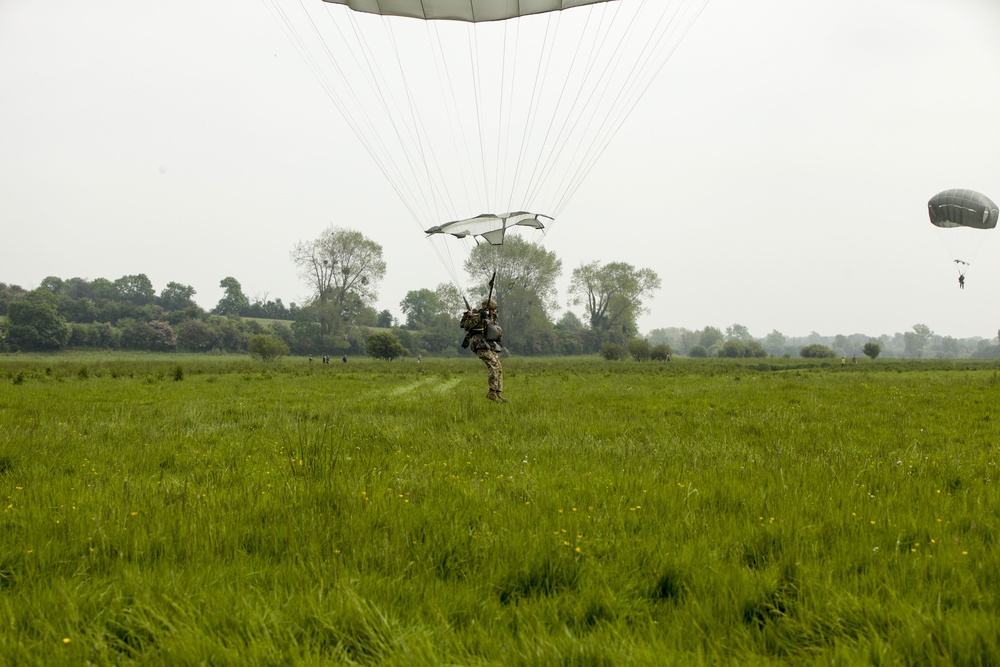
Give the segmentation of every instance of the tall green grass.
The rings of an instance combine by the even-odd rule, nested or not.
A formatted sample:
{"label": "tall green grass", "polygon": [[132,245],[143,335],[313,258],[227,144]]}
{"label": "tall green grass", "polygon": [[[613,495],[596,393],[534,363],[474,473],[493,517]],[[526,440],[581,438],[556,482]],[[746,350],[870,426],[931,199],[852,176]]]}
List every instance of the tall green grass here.
{"label": "tall green grass", "polygon": [[596,665],[639,664],[1000,664],[1000,507],[996,463],[1000,455],[1000,376],[995,365],[952,362],[827,364],[775,359],[747,364],[679,360],[666,364],[612,364],[595,360],[506,360],[506,406],[486,402],[485,370],[477,359],[307,365],[302,359],[266,367],[239,357],[81,355],[3,358],[0,367],[0,664],[137,664]]}

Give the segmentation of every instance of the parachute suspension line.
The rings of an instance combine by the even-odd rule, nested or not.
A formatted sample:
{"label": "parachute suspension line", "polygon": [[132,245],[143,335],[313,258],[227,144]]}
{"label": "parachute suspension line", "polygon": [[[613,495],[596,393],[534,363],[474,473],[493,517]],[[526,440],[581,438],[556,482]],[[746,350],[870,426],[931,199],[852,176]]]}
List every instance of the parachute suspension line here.
{"label": "parachute suspension line", "polygon": [[[408,185],[380,135],[376,132],[368,115],[360,113],[351,113],[351,109],[327,82],[326,89],[348,124],[366,149],[415,220],[419,220],[419,215],[414,207],[416,199],[408,190]],[[357,93],[335,57],[322,33],[303,6],[302,10],[309,20],[315,35],[321,44],[333,69],[337,73],[354,103],[354,110],[363,108]],[[389,107],[376,83],[373,83],[374,73],[369,62],[368,67],[369,80],[368,84],[372,91],[378,94],[388,114]],[[341,34],[342,44],[350,41],[335,21],[334,27]],[[364,42],[357,37],[357,29],[355,25],[356,43],[361,47],[356,50],[365,51]],[[361,119],[369,131],[364,133],[357,119]],[[354,55],[356,49],[351,49],[352,56],[359,69],[361,64]],[[303,0],[298,0],[301,7]],[[321,83],[326,79],[322,76]]]}
{"label": "parachute suspension line", "polygon": [[[448,197],[446,188],[442,188],[439,180],[433,177],[433,174],[441,173],[441,169],[434,152],[425,150],[425,142],[429,145],[430,141],[426,134],[426,127],[418,109],[413,102],[413,96],[408,79],[405,75],[402,59],[399,52],[398,43],[390,22],[386,19],[386,23],[392,46],[403,83],[409,109],[414,121],[416,132],[415,138],[424,170],[425,179],[430,190],[430,194],[434,210],[430,213],[435,216],[436,220],[440,220],[442,214],[441,207]],[[434,171],[428,161],[428,151],[433,162]],[[421,229],[426,227],[421,223]]]}
{"label": "parachute suspension line", "polygon": [[[376,77],[375,68],[372,64],[375,60],[358,33],[358,28],[351,15],[347,15],[354,33],[354,43],[359,47],[349,49],[352,59],[360,71],[368,76],[366,82],[370,91],[376,94],[382,106],[392,121],[391,108],[386,98],[380,82],[383,78]],[[391,165],[395,171],[395,178],[389,177],[391,183],[399,183],[404,189],[407,184],[397,162],[391,158],[391,153],[382,141],[381,133],[376,132],[369,114],[349,114],[352,118],[358,116],[364,119],[382,149],[384,156],[381,162]],[[328,59],[335,69],[341,71],[340,64],[337,57],[332,53],[325,38],[317,31],[319,37],[327,54]],[[341,75],[346,87],[351,92],[357,109],[364,106],[347,77]],[[341,36],[340,44],[346,44],[349,40],[337,21],[331,21],[334,28]],[[361,67],[362,63],[356,55],[360,52],[364,57],[364,68]],[[411,195],[406,201],[412,202],[416,199]]]}
{"label": "parachute suspension line", "polygon": [[[469,143],[467,139],[459,108],[455,87],[448,64],[448,59],[444,53],[437,21],[424,22],[428,36],[428,42],[437,48],[433,50],[436,56],[434,61],[439,83],[442,90],[442,99],[451,102],[451,106],[445,105],[449,115],[449,128],[451,132],[453,145],[455,149],[456,158],[461,158],[460,147],[464,149],[464,153],[469,169],[459,169],[466,194],[466,199],[470,204],[475,187],[470,187],[470,180],[467,175],[473,172],[471,155],[468,147]],[[447,81],[449,95],[445,95],[443,81]],[[456,208],[449,217],[454,218],[460,217]],[[485,202],[480,200],[480,210],[485,210]],[[434,25],[433,40],[430,29],[430,25]],[[455,135],[457,126],[460,138]],[[444,73],[442,77],[442,64]]]}
{"label": "parachute suspension line", "polygon": [[943,228],[935,226],[936,233],[941,243],[944,247],[954,266],[960,274],[966,273],[971,266],[976,261],[980,251],[986,245],[976,232],[982,231],[965,227]]}
{"label": "parachute suspension line", "polygon": [[[603,15],[595,33],[600,36],[600,41],[596,40],[587,60],[583,75],[584,80],[593,82],[589,94],[581,101],[586,89],[582,85],[570,111],[579,108],[580,112],[567,114],[567,124],[570,117],[576,117],[559,148],[559,157],[567,149],[571,137],[575,135],[580,136],[582,140],[574,142],[576,147],[568,164],[579,166],[577,156],[582,148],[587,149],[592,145],[599,133],[602,126],[598,125],[598,132],[593,132],[588,135],[585,130],[581,132],[580,127],[588,128],[593,126],[593,120],[607,95],[607,90],[612,79],[608,74],[615,70],[615,63],[620,59],[625,38],[624,34],[619,40],[617,45],[611,52],[611,57],[606,57],[606,62],[596,79],[594,73],[599,63],[600,54],[607,52],[606,46],[611,35],[611,28],[616,25],[621,6],[620,3]],[[554,191],[561,194],[564,190],[566,179],[570,171],[565,169],[560,183]],[[554,175],[551,166],[545,177],[546,181]],[[557,203],[556,210],[560,208]]]}
{"label": "parachute suspension line", "polygon": [[[469,174],[474,174],[475,170],[472,165],[474,159],[462,120],[452,69],[449,65],[449,59],[445,54],[439,26],[440,22],[428,21],[425,25],[428,43],[434,56],[434,64],[441,93],[449,119],[449,126],[455,157],[460,165],[463,157],[468,168],[459,169],[465,193],[466,205],[472,205],[478,198],[480,210],[485,210],[484,194],[474,184],[475,178],[470,179]],[[466,250],[464,255],[468,255],[470,245],[467,239],[444,239],[429,237],[431,244],[448,274],[451,282],[462,293],[462,283],[453,250],[455,243]],[[452,210],[448,217],[453,218],[459,217],[456,203],[452,200]],[[433,34],[429,27],[432,23],[434,28]],[[437,219],[435,225],[443,220]]]}
{"label": "parachute suspension line", "polygon": [[[396,98],[386,92],[389,88],[386,77],[366,42],[362,37],[358,23],[353,13],[349,12],[347,16],[353,30],[356,44],[363,55],[367,69],[369,87],[381,104],[384,112],[392,126],[396,139],[401,147],[412,181],[412,186],[405,189],[411,192],[411,201],[415,204],[422,200],[425,219],[433,214],[434,204],[428,198],[428,190],[432,191],[429,182],[426,187],[420,182],[430,175],[425,165],[423,172],[424,179],[420,178],[421,174],[414,162],[410,151],[406,150],[406,145],[415,145],[422,154],[423,147],[418,135],[418,119],[414,119],[413,126],[406,122],[407,117],[400,108]],[[383,31],[390,41],[394,41],[388,19],[382,18]],[[359,116],[369,116],[365,109],[359,105]],[[401,180],[406,181],[398,165],[396,168]],[[416,223],[421,227],[421,217],[417,216]],[[344,36],[338,25],[334,22],[339,32]],[[389,158],[391,162],[391,152]]]}
{"label": "parachute suspension line", "polygon": [[489,194],[488,175],[486,167],[486,157],[483,133],[483,117],[481,107],[481,76],[479,72],[478,43],[474,26],[466,28],[469,39],[470,61],[472,68],[472,75],[477,118],[477,125],[479,138],[480,158],[483,167],[482,172],[485,202],[488,211],[491,207],[491,199]]}
{"label": "parachute suspension line", "polygon": [[[607,124],[608,130],[604,138],[597,144],[598,150],[592,152],[589,163],[576,182],[567,192],[575,192],[585,177],[623,126],[625,122],[683,41],[706,6],[708,0],[704,0],[691,17],[692,2],[679,6],[657,37],[651,35],[650,40],[652,47],[644,51],[646,57],[641,67],[645,72],[645,79],[638,75],[634,77],[627,95],[620,96],[626,101],[616,105],[616,116]],[[660,19],[661,25],[666,16],[665,12]]]}
{"label": "parachute suspension line", "polygon": [[[588,173],[594,162],[592,156],[603,152],[605,138],[609,136],[608,127],[613,123],[609,119],[616,115],[616,108],[622,101],[621,89],[608,106],[604,101],[608,98],[609,83],[619,74],[625,44],[636,30],[640,20],[641,7],[632,17],[625,30],[620,36],[604,66],[584,106],[591,109],[588,120],[589,125],[593,123],[600,108],[607,108],[602,117],[596,124],[598,129],[589,142],[577,144],[570,163],[576,165],[576,170],[564,172],[558,191],[563,193],[555,210],[560,210],[564,207],[570,193],[575,191],[582,180],[581,174]],[[625,75],[626,85],[621,88],[627,88],[641,69],[642,65],[635,65]],[[647,57],[648,39],[646,45],[640,53],[641,57]],[[598,103],[592,103],[594,94],[598,94]],[[578,156],[582,147],[584,152],[582,160]],[[576,185],[566,185],[567,181]],[[600,147],[596,152],[594,147]]]}
{"label": "parachute suspension line", "polygon": [[[581,106],[581,101],[587,86],[580,86],[572,100],[568,102],[568,111],[563,117],[562,123],[551,142],[551,147],[541,163],[541,173],[537,179],[533,177],[535,188],[529,198],[534,198],[548,181],[564,150],[581,123],[580,117],[571,122],[575,110]],[[583,62],[583,81],[590,81],[596,58],[606,40],[608,31],[604,28],[602,19],[595,33],[603,36],[599,39],[591,40],[587,38],[594,15],[594,9],[591,5],[582,35],[577,41],[576,50],[572,63]],[[584,59],[579,55],[585,42],[591,43],[591,50]],[[557,108],[563,106],[566,95],[566,85],[564,85],[559,95]],[[546,143],[551,138],[554,125],[550,124],[549,130],[546,134]],[[573,77],[566,76],[566,84]],[[586,100],[582,107],[586,110]],[[616,7],[614,16],[618,16]],[[558,114],[553,114],[554,121]],[[588,98],[592,98],[593,92]]]}
{"label": "parachute suspension line", "polygon": [[[612,48],[611,52],[581,108],[585,111],[589,109],[586,120],[587,126],[593,126],[599,110],[606,105],[610,83],[618,73],[626,42],[639,23],[640,10],[633,15],[626,28]],[[580,170],[585,161],[578,158],[582,147],[585,156],[591,151],[605,130],[609,114],[619,100],[617,96],[611,103],[611,108],[605,113],[602,121],[596,122],[597,130],[587,142],[578,142],[569,163],[576,165],[576,173]],[[556,208],[558,211],[564,205],[565,195],[569,188],[566,184],[568,179],[572,183],[569,170],[564,172],[557,191],[563,193]],[[605,35],[610,34],[610,25],[614,25],[618,15],[617,11],[609,22],[609,26],[602,25],[600,32]],[[588,79],[593,76],[595,61],[588,64],[587,75]],[[597,49],[604,51],[607,40],[603,38]],[[582,112],[576,123],[584,123]],[[629,73],[630,77],[635,71],[634,67]]]}
{"label": "parachute suspension line", "polygon": [[[352,113],[351,108],[334,92],[335,102],[351,128],[366,147],[378,166],[413,216],[417,216],[414,206],[416,199],[411,193],[408,197],[404,194],[408,189],[408,184],[396,161],[392,159],[392,153],[384,142],[382,137],[375,129],[371,119],[367,114]],[[342,69],[338,60],[333,54],[327,41],[303,6],[303,12],[309,19],[314,34],[321,44],[329,62],[340,77],[344,88],[349,93],[354,109],[364,108],[358,93]],[[352,57],[360,72],[364,71],[355,54],[357,50],[365,53],[367,60],[368,83],[369,89],[378,94],[388,115],[389,106],[377,84],[371,64],[371,54],[366,52],[365,43],[358,35],[356,25],[354,25],[355,41],[360,48],[351,50]],[[340,25],[334,22],[334,27],[341,35],[341,43],[346,43],[348,39],[341,29]],[[361,122],[367,127],[368,132],[361,130]],[[299,0],[300,7],[303,0]]]}
{"label": "parachute suspension line", "polygon": [[[497,141],[497,174],[498,178],[497,195],[498,200],[508,191],[507,175],[510,162],[511,128],[514,116],[515,106],[518,102],[517,87],[521,19],[517,18],[510,21],[504,21],[500,93]],[[512,194],[508,194],[504,212],[512,212]],[[510,41],[508,34],[510,25],[513,25],[513,49],[508,48]],[[509,78],[507,74],[508,51],[512,52]],[[528,125],[522,131],[522,136],[528,133]],[[506,120],[506,131],[502,128]],[[497,206],[503,205],[499,200]],[[515,171],[518,163],[514,164]]]}
{"label": "parachute suspension line", "polygon": [[[540,100],[539,95],[541,88],[539,84],[544,85],[544,74],[547,74],[552,53],[552,49],[548,47],[548,54],[546,58],[545,50],[550,41],[550,37],[553,20],[551,12],[546,14],[546,27],[544,37],[542,41],[543,51],[541,60],[546,64],[535,68],[535,73],[525,126],[515,161],[516,166],[514,176],[506,209],[509,211],[514,210],[514,202],[519,188],[518,183],[524,173],[520,167],[523,163],[527,148],[529,133],[528,128],[533,127],[538,110]],[[519,209],[529,209],[526,194],[522,196],[522,205],[518,206]],[[547,210],[544,214],[550,214]]]}
{"label": "parachute suspension line", "polygon": [[[495,170],[495,182],[494,186],[498,200],[503,192],[503,182],[502,171],[506,168],[505,154],[501,156],[501,147],[504,137],[503,129],[505,101],[507,97],[506,92],[507,80],[506,76],[508,27],[511,21],[503,21],[503,44],[500,71],[499,112],[497,118],[497,134],[495,159],[496,163]],[[508,119],[507,127],[509,134],[510,120]],[[513,87],[513,72],[511,84]],[[497,210],[493,213],[502,213]],[[509,109],[507,113],[513,113]]]}
{"label": "parachute suspension line", "polygon": [[[346,103],[326,76],[290,17],[279,5],[277,0],[262,0],[274,20],[292,44],[315,78],[324,92],[341,114],[345,122],[352,130],[362,145],[415,219],[417,215],[409,200],[399,186],[399,179],[393,177],[391,170],[392,161],[384,159],[389,153],[371,126],[369,118],[362,117],[372,131],[370,134],[365,134]],[[336,62],[308,12],[299,0],[300,9],[323,45],[328,57],[346,90],[351,93],[356,105],[358,104],[356,93],[351,87],[347,78]],[[377,145],[373,144],[369,137],[374,137]]]}
{"label": "parachute suspension line", "polygon": [[[950,244],[944,234],[944,229],[935,226],[935,232],[939,240],[939,243],[944,246],[945,250],[955,266],[959,266],[957,262],[959,261],[952,249]],[[947,231],[959,231],[950,229]]]}
{"label": "parachute suspension line", "polygon": [[[652,71],[647,73],[645,81],[641,83],[638,78],[634,79],[630,96],[624,104],[618,104],[615,118],[610,122],[603,138],[593,144],[586,159],[581,162],[572,180],[572,185],[564,190],[564,194],[555,209],[553,215],[557,215],[573,196],[620,130],[637,105],[640,99],[648,90],[705,9],[708,0],[704,0],[691,18],[678,24],[673,21],[680,9],[676,10],[668,25],[656,40],[656,50],[660,51],[656,59],[647,56],[643,69],[650,62],[655,62]],[[671,38],[680,26],[680,35],[671,43]],[[689,4],[683,9],[686,16],[691,5]]]}
{"label": "parachute suspension line", "polygon": [[[539,150],[539,157],[535,162],[529,182],[529,189],[525,198],[527,203],[532,202],[539,189],[537,185],[541,180],[538,176],[540,166],[543,161],[542,157],[546,152],[546,146],[549,142],[556,120],[557,113],[552,113],[549,120],[548,126],[544,134],[544,139]],[[557,100],[556,109],[560,107],[571,77],[567,76],[563,80]],[[577,56],[585,39],[578,39],[572,62],[576,62]],[[587,25],[589,25],[593,12],[591,7],[587,20]],[[558,35],[558,25],[561,19],[557,18],[557,25],[556,32]],[[546,158],[544,162],[548,163],[550,159]],[[550,49],[550,56],[554,49]],[[543,174],[546,168],[542,168]],[[551,156],[551,152],[547,155]]]}
{"label": "parachute suspension line", "polygon": [[439,262],[445,269],[448,274],[451,281],[456,287],[460,288],[460,283],[457,269],[451,247],[451,244],[435,242],[434,237],[428,237],[428,241],[433,249],[438,258]]}

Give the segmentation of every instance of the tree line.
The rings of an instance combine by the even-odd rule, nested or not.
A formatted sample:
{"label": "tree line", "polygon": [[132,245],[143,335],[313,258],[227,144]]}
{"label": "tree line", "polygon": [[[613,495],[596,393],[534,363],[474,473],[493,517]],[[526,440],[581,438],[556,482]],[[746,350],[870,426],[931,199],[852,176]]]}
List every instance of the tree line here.
{"label": "tree line", "polygon": [[242,292],[239,282],[229,276],[219,283],[226,291],[213,311],[207,312],[193,301],[194,287],[170,281],[158,296],[147,275],[135,273],[114,280],[46,277],[36,289],[29,291],[18,286],[0,283],[0,351],[53,351],[63,349],[114,349],[160,351],[245,351],[250,336],[264,332],[262,326],[251,317],[293,318],[298,310],[294,303],[288,309],[279,300],[250,302]]}
{"label": "tree line", "polygon": [[650,343],[666,343],[678,354],[695,357],[770,357],[843,358],[862,357],[951,359],[956,358],[1000,358],[1000,331],[997,339],[972,338],[960,339],[945,335],[938,335],[925,324],[915,324],[909,331],[873,336],[859,333],[847,335],[822,336],[815,331],[804,337],[788,337],[776,329],[761,337],[754,337],[745,326],[736,323],[724,329],[708,326],[697,331],[676,327],[654,329],[646,335]]}
{"label": "tree line", "polygon": [[[290,260],[311,294],[302,305],[265,297],[247,298],[237,278],[227,276],[219,282],[225,293],[209,312],[194,303],[194,287],[170,281],[158,295],[146,274],[126,275],[114,280],[46,277],[34,291],[0,282],[0,351],[36,351],[72,349],[245,352],[252,337],[268,336],[293,353],[304,355],[371,354],[373,348],[388,358],[402,354],[450,356],[460,354],[457,317],[466,305],[456,286],[447,283],[410,290],[399,304],[402,319],[373,307],[387,269],[381,245],[356,230],[330,227],[314,240],[298,242],[290,251]],[[500,247],[482,243],[473,248],[463,265],[475,302],[488,292],[488,283],[495,270],[494,295],[500,304],[505,346],[520,355],[568,355],[602,353],[606,358],[659,359],[674,353],[694,357],[843,356],[877,356],[954,358],[1000,356],[1000,346],[980,339],[962,340],[935,335],[926,325],[915,324],[912,331],[874,338],[858,334],[849,336],[788,338],[776,330],[762,337],[753,337],[744,325],[734,324],[724,330],[709,326],[696,331],[679,328],[656,329],[641,338],[636,323],[661,281],[655,271],[622,262],[592,262],[572,269],[567,301],[583,314],[561,309],[556,284],[562,273],[562,262],[554,252],[512,235]],[[374,331],[379,334],[374,348],[368,344]]]}
{"label": "tree line", "polygon": [[[373,306],[387,268],[380,245],[356,230],[330,227],[315,240],[298,242],[290,252],[291,262],[311,293],[305,303],[284,305],[280,299],[248,299],[236,277],[224,277],[219,284],[225,291],[218,304],[208,312],[194,302],[194,287],[170,281],[158,295],[146,274],[126,275],[114,280],[46,277],[35,290],[0,283],[0,351],[48,351],[72,349],[245,352],[252,336],[268,335],[283,342],[293,354],[364,354],[372,331],[392,334],[408,354],[457,355],[461,338],[456,316],[465,308],[462,294],[451,284],[411,290],[400,303],[402,321],[387,310],[376,312]],[[480,245],[473,249],[464,265],[476,294],[486,294],[488,280],[496,270],[495,297],[502,304],[506,346],[513,352],[528,355],[566,355],[595,353],[606,343],[625,345],[638,334],[636,320],[661,282],[655,272],[622,262],[585,264],[573,270],[569,302],[583,307],[584,320],[569,310],[557,317],[560,309],[555,285],[563,266],[554,252],[511,235],[503,246]]]}

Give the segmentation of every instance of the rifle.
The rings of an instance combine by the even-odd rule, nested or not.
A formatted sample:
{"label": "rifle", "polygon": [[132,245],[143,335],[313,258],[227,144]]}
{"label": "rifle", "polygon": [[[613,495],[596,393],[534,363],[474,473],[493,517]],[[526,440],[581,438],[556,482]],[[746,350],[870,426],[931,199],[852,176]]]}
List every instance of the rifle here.
{"label": "rifle", "polygon": [[[496,276],[496,270],[494,270],[491,279],[488,284],[489,289],[489,293],[487,301],[491,300],[494,289],[495,280]],[[463,293],[462,297],[467,310],[468,312],[473,310],[470,305],[465,295]],[[481,313],[485,316],[484,309],[479,309]]]}
{"label": "rifle", "polygon": [[[503,348],[503,346],[498,334],[499,329],[488,320],[488,308],[484,308],[481,312],[484,325],[484,335],[488,341]],[[496,275],[495,269],[489,282],[489,294],[486,302],[487,306],[492,299]],[[494,338],[492,334],[497,334]]]}
{"label": "rifle", "polygon": [[[478,312],[483,323],[483,335],[486,336],[487,329],[491,326],[488,322],[488,308],[479,308]],[[488,284],[489,288],[487,303],[491,300],[494,289],[496,273],[495,269]],[[462,348],[467,348],[470,342],[471,332],[466,335],[462,343]],[[472,312],[473,310],[464,294],[462,296],[467,312]],[[502,347],[502,343],[498,340],[490,342],[495,342]]]}

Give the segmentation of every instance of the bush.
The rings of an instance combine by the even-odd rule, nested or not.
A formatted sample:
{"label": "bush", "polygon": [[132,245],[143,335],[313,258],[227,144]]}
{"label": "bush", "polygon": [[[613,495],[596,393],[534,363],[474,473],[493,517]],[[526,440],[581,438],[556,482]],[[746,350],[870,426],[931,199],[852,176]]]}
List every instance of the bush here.
{"label": "bush", "polygon": [[672,350],[669,344],[665,343],[659,343],[651,347],[650,356],[653,361],[669,361],[672,354]]}
{"label": "bush", "polygon": [[719,357],[732,358],[741,358],[750,356],[749,351],[746,344],[739,340],[733,339],[725,342],[719,352]]}
{"label": "bush", "polygon": [[873,360],[877,358],[881,352],[881,348],[879,344],[873,341],[869,341],[863,346],[862,351],[868,357]]}
{"label": "bush", "polygon": [[753,340],[746,342],[737,339],[733,339],[725,342],[718,352],[718,357],[731,358],[763,358],[768,356],[768,354],[759,341]]}
{"label": "bush", "polygon": [[802,348],[800,351],[800,356],[804,358],[833,358],[836,356],[833,350],[821,344],[812,344]]}
{"label": "bush", "polygon": [[651,349],[649,343],[646,339],[638,338],[628,341],[628,350],[630,355],[637,361],[643,362],[649,360],[651,356]]}
{"label": "bush", "polygon": [[390,332],[378,332],[370,335],[367,340],[365,349],[368,356],[378,359],[390,361],[399,357],[406,356],[407,351],[403,346],[396,335]]}
{"label": "bush", "polygon": [[209,323],[216,335],[216,343],[221,350],[232,352],[240,352],[247,349],[248,336],[243,329],[241,320],[237,317],[216,317],[210,318]]}
{"label": "bush", "polygon": [[272,322],[268,325],[269,333],[270,333],[280,339],[291,349],[295,343],[295,338],[294,334],[287,324],[277,322]]}
{"label": "bush", "polygon": [[192,319],[179,323],[175,328],[178,348],[195,352],[210,352],[216,344],[216,331],[202,320]]}
{"label": "bush", "polygon": [[168,323],[161,321],[153,321],[125,320],[121,328],[121,344],[126,349],[150,351],[169,351],[174,349],[176,345],[176,339],[173,329]]}
{"label": "bush", "polygon": [[113,349],[120,346],[121,332],[108,323],[74,323],[70,325],[71,329],[68,346],[78,348]]}
{"label": "bush", "polygon": [[267,334],[255,334],[249,340],[247,346],[248,351],[252,357],[266,363],[274,362],[281,357],[288,355],[290,351],[289,346],[283,341],[275,336]]}
{"label": "bush", "polygon": [[604,343],[600,349],[600,353],[603,358],[610,361],[619,361],[628,358],[629,353],[625,346],[615,343]]}
{"label": "bush", "polygon": [[689,350],[689,356],[695,358],[704,358],[708,357],[708,351],[705,347],[700,345],[696,345]]}

